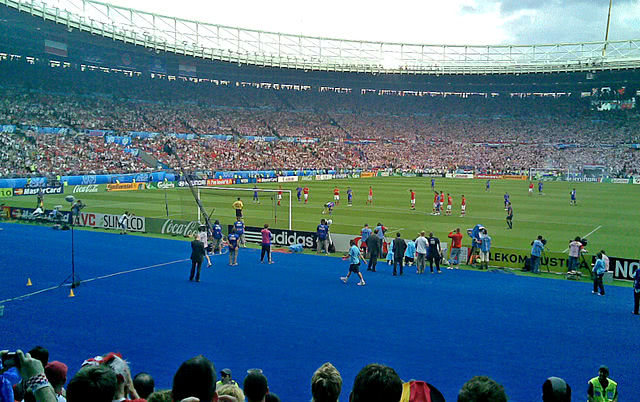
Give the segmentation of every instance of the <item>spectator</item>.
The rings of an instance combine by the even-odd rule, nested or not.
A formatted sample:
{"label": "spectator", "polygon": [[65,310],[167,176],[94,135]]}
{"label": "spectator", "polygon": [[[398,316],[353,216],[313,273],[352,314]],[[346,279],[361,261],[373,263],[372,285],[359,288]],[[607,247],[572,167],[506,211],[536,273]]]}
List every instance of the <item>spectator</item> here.
{"label": "spectator", "polygon": [[144,372],[142,372],[135,375],[133,379],[133,385],[138,394],[141,399],[147,399],[155,390],[155,384],[153,379],[151,375]]}
{"label": "spectator", "polygon": [[171,395],[171,390],[163,390],[161,391],[156,391],[149,396],[147,400],[147,402],[173,402],[172,393]]}
{"label": "spectator", "polygon": [[339,372],[331,363],[327,362],[318,368],[313,375],[311,381],[312,402],[336,402],[338,401],[342,386],[342,379]]}
{"label": "spectator", "polygon": [[369,254],[369,260],[367,270],[369,271],[376,272],[376,266],[379,258],[381,254],[380,244],[378,236],[378,228],[375,228],[372,235],[367,238],[366,243],[366,249]]}
{"label": "spectator", "polygon": [[593,289],[592,294],[598,294],[604,297],[605,293],[603,281],[604,273],[606,272],[605,263],[603,258],[603,254],[601,252],[596,255],[596,260],[593,267]]}
{"label": "spectator", "polygon": [[52,361],[46,365],[45,369],[44,369],[46,377],[53,388],[57,398],[57,402],[65,402],[66,400],[65,396],[66,392],[64,388],[65,383],[66,385],[68,368],[65,364],[58,361]]}
{"label": "spectator", "polygon": [[457,402],[507,402],[507,396],[504,390],[503,386],[486,376],[475,376],[465,383],[459,392]]}
{"label": "spectator", "polygon": [[571,402],[571,388],[563,379],[556,377],[550,377],[543,383],[542,390],[542,402]]}
{"label": "spectator", "polygon": [[227,383],[229,384],[223,384],[217,387],[216,391],[218,394],[219,400],[222,401],[228,400],[229,398],[233,398],[234,402],[245,402],[245,396],[243,391],[237,384],[233,384]]}
{"label": "spectator", "polygon": [[244,378],[243,388],[245,396],[248,402],[265,402],[265,397],[269,392],[269,388],[267,383],[267,379],[261,372],[257,371],[252,371]]}
{"label": "spectator", "polygon": [[216,379],[216,371],[213,363],[203,356],[200,355],[183,362],[176,372],[173,379],[172,396],[174,401],[181,401],[186,398],[193,397],[197,398],[202,402],[215,402],[219,399],[215,389]]}
{"label": "spectator", "polygon": [[460,232],[460,227],[449,233],[448,237],[452,239],[452,243],[450,257],[450,267],[447,269],[459,269],[460,259],[462,235]]}
{"label": "spectator", "polygon": [[84,402],[88,401],[103,402],[111,402],[115,400],[115,396],[118,385],[116,375],[112,369],[106,366],[101,365],[97,366],[85,366],[78,371],[70,381],[67,387],[67,402]]}
{"label": "spectator", "polygon": [[354,383],[350,397],[350,402],[394,402],[399,401],[402,395],[403,388],[402,381],[396,372],[392,368],[379,364],[369,364],[360,370],[354,381]]}
{"label": "spectator", "polygon": [[426,266],[426,258],[429,245],[427,240],[425,236],[425,231],[421,231],[418,238],[415,240],[416,248],[416,255],[417,255],[416,259],[417,273],[419,274],[423,274]]}
{"label": "spectator", "polygon": [[541,260],[541,255],[544,249],[544,244],[545,242],[542,235],[538,235],[537,239],[531,243],[532,247],[531,252],[531,267],[532,273],[539,274],[539,268]]}
{"label": "spectator", "polygon": [[132,400],[139,399],[137,392],[134,387],[131,377],[128,363],[117,353],[109,353],[103,356],[98,356],[85,360],[82,365],[83,367],[88,365],[93,366],[104,365],[110,368],[116,374],[117,384],[114,400],[125,401],[123,400],[128,400],[130,395]]}
{"label": "spectator", "polygon": [[491,243],[492,239],[488,234],[485,227],[482,232],[480,247],[480,269],[483,269],[483,264],[485,269],[488,269],[488,263],[489,263]]}

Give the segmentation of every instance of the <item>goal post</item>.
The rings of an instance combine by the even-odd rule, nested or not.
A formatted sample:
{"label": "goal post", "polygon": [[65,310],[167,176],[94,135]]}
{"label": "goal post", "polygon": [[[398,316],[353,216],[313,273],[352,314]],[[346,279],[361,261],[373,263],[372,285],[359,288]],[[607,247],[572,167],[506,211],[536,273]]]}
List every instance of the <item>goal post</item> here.
{"label": "goal post", "polygon": [[[284,189],[244,188],[221,186],[199,186],[196,188],[198,198],[210,215],[220,215],[220,208],[223,211],[232,211],[232,204],[239,196],[243,201],[244,207],[244,211],[258,210],[257,219],[261,218],[266,219],[267,211],[270,208],[275,227],[279,221],[278,209],[282,207],[286,208],[285,216],[288,221],[288,230],[292,230],[292,190]],[[197,208],[197,215],[198,221],[201,222],[203,218],[200,208]],[[258,202],[252,202],[254,199],[254,192],[258,192]],[[268,203],[261,202],[260,199],[264,200],[265,194],[268,198]],[[258,224],[249,226],[261,226],[265,222]],[[279,192],[282,196],[282,200],[278,199]],[[277,201],[281,201],[279,206]]]}

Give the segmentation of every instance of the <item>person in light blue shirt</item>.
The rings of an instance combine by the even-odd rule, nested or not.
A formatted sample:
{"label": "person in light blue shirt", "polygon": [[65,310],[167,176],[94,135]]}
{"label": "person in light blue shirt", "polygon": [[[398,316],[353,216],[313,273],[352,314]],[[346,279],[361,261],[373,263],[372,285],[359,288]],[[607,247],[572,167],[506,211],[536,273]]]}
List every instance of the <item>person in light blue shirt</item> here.
{"label": "person in light blue shirt", "polygon": [[541,235],[539,235],[536,240],[532,241],[531,260],[531,269],[533,273],[539,273],[539,269],[541,257],[541,255],[544,249],[544,245],[545,241]]}
{"label": "person in light blue shirt", "polygon": [[405,265],[409,266],[413,265],[415,259],[416,249],[416,244],[413,240],[409,240],[408,242],[407,240],[407,246],[405,251],[404,258]]}
{"label": "person in light blue shirt", "polygon": [[346,284],[351,274],[354,273],[360,277],[360,281],[357,285],[361,286],[365,285],[364,279],[359,269],[361,260],[366,264],[367,262],[362,255],[360,250],[357,246],[355,240],[351,239],[350,242],[350,249],[348,254],[348,258],[350,263],[349,272],[345,277],[339,278]]}
{"label": "person in light blue shirt", "polygon": [[480,238],[480,242],[479,246],[480,250],[480,269],[488,269],[488,265],[490,253],[491,244],[492,240],[488,234],[486,229],[483,229],[482,234]]}
{"label": "person in light blue shirt", "polygon": [[370,227],[365,222],[364,226],[361,231],[361,238],[360,242],[361,246],[361,250],[366,254],[366,247],[367,249],[366,243],[368,238],[372,235],[372,231]]}
{"label": "person in light blue shirt", "polygon": [[602,252],[599,252],[596,257],[596,261],[595,261],[593,269],[594,279],[594,284],[592,294],[598,294],[604,297],[605,293],[603,282],[603,276],[606,271],[606,267]]}

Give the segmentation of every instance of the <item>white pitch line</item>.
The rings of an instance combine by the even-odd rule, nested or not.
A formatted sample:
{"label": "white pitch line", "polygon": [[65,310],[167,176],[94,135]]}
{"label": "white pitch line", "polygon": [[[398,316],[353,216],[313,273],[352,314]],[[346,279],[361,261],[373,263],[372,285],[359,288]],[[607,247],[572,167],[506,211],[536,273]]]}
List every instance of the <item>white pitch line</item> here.
{"label": "white pitch line", "polygon": [[[187,261],[189,259],[181,259],[183,260],[178,260],[162,263],[152,265],[118,272],[89,279],[80,281],[79,284],[85,283],[116,276],[125,274],[149,269],[172,264],[183,262]],[[3,300],[0,300],[0,304],[2,304],[11,301],[20,300],[35,295],[49,291],[54,290],[62,286],[71,286],[68,284],[62,284],[64,285],[54,286],[33,292],[20,296]]]}
{"label": "white pitch line", "polygon": [[[585,238],[592,234],[598,230],[603,226],[601,225],[600,225],[597,227],[589,233],[586,235],[582,236],[582,238]],[[570,248],[566,248],[563,252],[563,253],[568,251],[569,249]]]}

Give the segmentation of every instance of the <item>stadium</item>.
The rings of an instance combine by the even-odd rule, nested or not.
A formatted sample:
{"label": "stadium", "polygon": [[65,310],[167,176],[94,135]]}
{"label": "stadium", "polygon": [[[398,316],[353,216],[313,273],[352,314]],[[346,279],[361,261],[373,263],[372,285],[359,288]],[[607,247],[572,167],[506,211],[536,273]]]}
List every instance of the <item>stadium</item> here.
{"label": "stadium", "polygon": [[[637,332],[638,317],[629,313],[640,295],[637,202],[640,192],[640,39],[522,45],[440,45],[340,39],[264,31],[194,21],[88,0],[37,1],[0,0],[0,240],[6,249],[0,267],[0,350],[29,352],[38,344],[48,350],[50,358],[68,365],[65,387],[73,390],[72,379],[93,357],[118,352],[129,366],[117,380],[114,401],[140,398],[129,378],[145,371],[155,379],[155,391],[175,389],[182,362],[202,354],[215,365],[214,379],[227,367],[240,386],[259,371],[268,379],[268,392],[284,401],[311,400],[314,372],[326,362],[333,363],[341,378],[336,399],[357,398],[361,369],[372,363],[381,364],[393,378],[400,401],[457,400],[465,382],[484,375],[511,401],[540,401],[546,378],[561,377],[574,391],[566,400],[585,399],[601,365],[606,365],[624,401],[640,391],[636,380],[638,347],[625,336]],[[420,275],[414,263],[397,272],[392,247],[418,242],[421,232],[440,240],[434,260],[442,266]],[[20,377],[32,386],[45,370],[28,375],[12,369],[3,351],[1,400],[22,400]],[[377,268],[372,272],[364,225],[381,232]],[[203,248],[212,243],[194,279],[191,249],[204,233]],[[351,278],[352,241],[362,254],[361,281]],[[236,247],[237,221],[241,221],[246,247]],[[388,401],[370,384],[368,400]],[[451,239],[457,228],[462,232],[461,248]],[[475,257],[476,247],[486,259],[486,270]],[[534,253],[537,236],[544,240],[541,253]],[[420,248],[402,256],[419,260]],[[51,397],[34,391],[36,401]]]}

